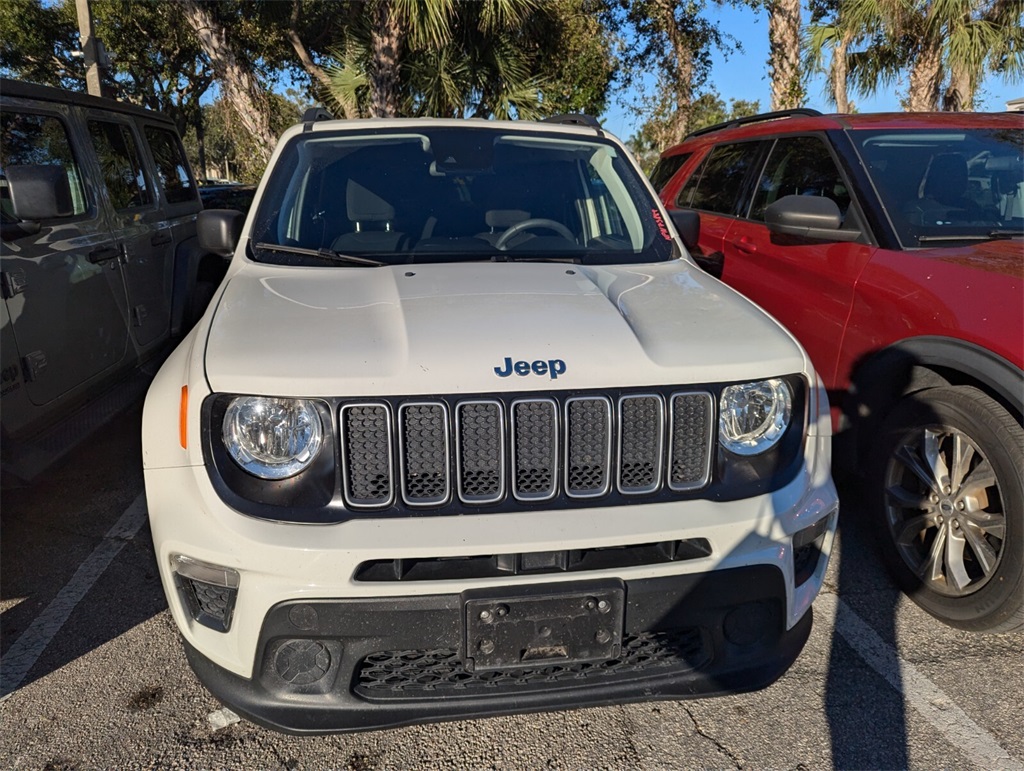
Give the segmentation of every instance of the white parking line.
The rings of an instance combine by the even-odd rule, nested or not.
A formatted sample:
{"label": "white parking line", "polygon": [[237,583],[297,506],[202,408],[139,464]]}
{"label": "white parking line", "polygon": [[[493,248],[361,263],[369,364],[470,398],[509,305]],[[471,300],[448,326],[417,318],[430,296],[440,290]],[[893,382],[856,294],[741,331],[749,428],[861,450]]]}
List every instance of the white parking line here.
{"label": "white parking line", "polygon": [[1024,763],[1014,758],[998,744],[994,737],[977,724],[948,696],[911,664],[902,659],[895,648],[887,643],[837,595],[823,592],[815,602],[816,608],[835,618],[835,631],[919,713],[938,730],[941,735],[981,769],[1001,769],[1005,771],[1024,771]]}
{"label": "white parking line", "polygon": [[11,646],[0,660],[0,700],[6,700],[18,687],[78,604],[128,541],[134,537],[146,519],[147,512],[144,494],[140,494],[105,535],[102,541],[79,567],[71,579],[29,627]]}

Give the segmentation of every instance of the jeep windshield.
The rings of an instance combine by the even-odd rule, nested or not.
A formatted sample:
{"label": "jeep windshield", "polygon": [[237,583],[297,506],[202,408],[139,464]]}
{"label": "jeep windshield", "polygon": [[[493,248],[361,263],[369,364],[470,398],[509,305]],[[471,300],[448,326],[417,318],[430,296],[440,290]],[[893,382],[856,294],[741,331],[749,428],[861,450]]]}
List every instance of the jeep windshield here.
{"label": "jeep windshield", "polygon": [[979,129],[912,129],[858,130],[850,132],[902,245],[907,248],[955,245],[1024,235],[1024,131],[1017,129]]}
{"label": "jeep windshield", "polygon": [[410,120],[408,128],[366,128],[367,121],[357,130],[305,132],[292,138],[282,150],[261,197],[249,242],[249,254],[258,261],[278,264],[325,265],[324,254],[354,256],[384,264],[467,261],[552,261],[591,264],[645,263],[673,259],[679,255],[648,188],[617,145],[605,138],[515,128],[505,124],[426,125]]}

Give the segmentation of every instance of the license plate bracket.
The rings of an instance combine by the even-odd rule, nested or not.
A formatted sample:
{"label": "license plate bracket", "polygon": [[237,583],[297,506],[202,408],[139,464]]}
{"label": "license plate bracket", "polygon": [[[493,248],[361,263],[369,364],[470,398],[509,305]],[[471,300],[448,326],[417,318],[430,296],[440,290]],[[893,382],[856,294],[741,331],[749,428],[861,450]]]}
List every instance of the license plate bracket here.
{"label": "license plate bracket", "polygon": [[624,589],[619,581],[573,587],[570,591],[556,586],[538,590],[532,586],[520,594],[471,595],[464,598],[464,666],[469,671],[481,672],[547,665],[602,661],[617,658],[621,652],[624,612]]}

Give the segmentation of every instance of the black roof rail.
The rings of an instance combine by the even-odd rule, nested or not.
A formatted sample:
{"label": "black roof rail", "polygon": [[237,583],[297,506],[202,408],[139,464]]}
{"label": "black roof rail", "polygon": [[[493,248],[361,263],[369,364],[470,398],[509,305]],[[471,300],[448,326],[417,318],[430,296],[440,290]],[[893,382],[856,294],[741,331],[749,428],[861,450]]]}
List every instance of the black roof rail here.
{"label": "black roof rail", "polygon": [[813,117],[823,115],[820,111],[810,108],[795,108],[741,117],[698,129],[688,134],[684,139],[685,141],[691,138],[720,130],[753,123],[768,121],[785,117],[804,116]]}
{"label": "black roof rail", "polygon": [[326,120],[333,120],[334,116],[328,110],[321,106],[314,106],[306,109],[303,114],[301,120],[302,123],[311,123]]}
{"label": "black roof rail", "polygon": [[576,113],[574,114],[559,114],[543,118],[541,122],[548,122],[561,124],[585,126],[601,131],[600,124],[595,117],[584,114]]}

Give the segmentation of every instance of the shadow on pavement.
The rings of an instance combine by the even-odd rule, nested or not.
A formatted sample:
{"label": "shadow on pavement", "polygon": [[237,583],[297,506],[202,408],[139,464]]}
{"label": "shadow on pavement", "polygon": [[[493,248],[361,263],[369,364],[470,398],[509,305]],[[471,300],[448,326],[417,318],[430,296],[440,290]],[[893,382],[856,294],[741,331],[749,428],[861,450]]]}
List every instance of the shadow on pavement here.
{"label": "shadow on pavement", "polygon": [[[158,577],[148,525],[144,520],[133,537],[112,540],[104,537],[143,491],[140,431],[141,401],[68,456],[66,460],[26,488],[3,490],[0,520],[0,559],[4,568],[0,591],[0,654],[4,655],[0,676],[0,698],[41,678],[115,638],[167,608]],[[118,550],[111,561],[96,575],[88,576],[82,568],[92,554]],[[75,602],[76,589],[85,593]]]}

